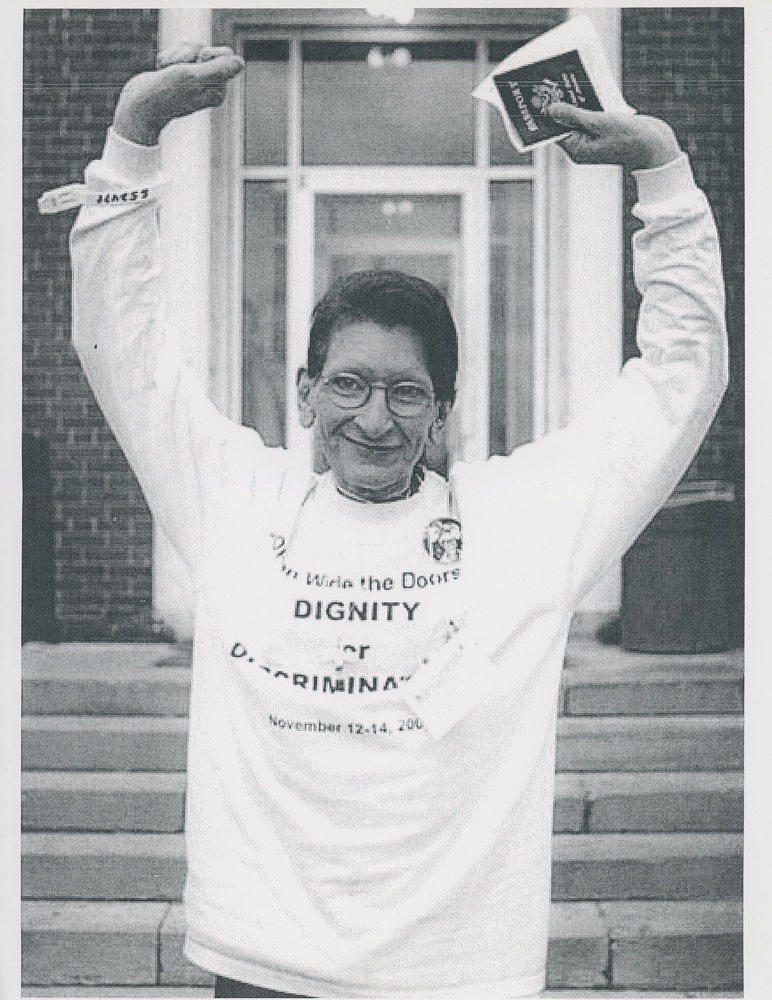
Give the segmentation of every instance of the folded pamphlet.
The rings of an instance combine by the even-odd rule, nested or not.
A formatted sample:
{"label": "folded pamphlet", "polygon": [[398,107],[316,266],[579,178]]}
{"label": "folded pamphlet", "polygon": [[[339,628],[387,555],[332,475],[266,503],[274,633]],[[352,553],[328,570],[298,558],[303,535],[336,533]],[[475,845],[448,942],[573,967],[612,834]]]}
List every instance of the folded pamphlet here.
{"label": "folded pamphlet", "polygon": [[522,46],[500,63],[473,92],[474,97],[488,102],[498,109],[511,142],[521,154],[537,146],[564,138],[571,133],[551,118],[547,112],[551,104],[558,101],[591,111],[607,111],[630,114],[636,113],[626,102],[612,74],[595,27],[589,17],[580,14]]}

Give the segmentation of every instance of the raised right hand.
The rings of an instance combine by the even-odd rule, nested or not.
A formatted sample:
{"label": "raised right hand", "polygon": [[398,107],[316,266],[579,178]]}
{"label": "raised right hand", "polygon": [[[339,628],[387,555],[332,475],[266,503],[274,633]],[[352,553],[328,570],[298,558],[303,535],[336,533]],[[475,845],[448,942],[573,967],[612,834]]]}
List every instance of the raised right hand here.
{"label": "raised right hand", "polygon": [[553,102],[546,111],[553,120],[571,130],[570,134],[559,143],[572,160],[579,164],[615,164],[638,170],[662,166],[678,157],[681,151],[673,129],[666,122],[650,116],[621,114],[590,111],[560,102]]}
{"label": "raised right hand", "polygon": [[116,131],[126,139],[144,145],[156,145],[164,126],[174,118],[183,117],[201,109],[219,106],[225,98],[228,82],[244,69],[244,62],[228,47],[207,47],[202,45],[186,44],[159,54],[155,71],[143,72],[130,79],[122,90],[115,112],[113,125]]}

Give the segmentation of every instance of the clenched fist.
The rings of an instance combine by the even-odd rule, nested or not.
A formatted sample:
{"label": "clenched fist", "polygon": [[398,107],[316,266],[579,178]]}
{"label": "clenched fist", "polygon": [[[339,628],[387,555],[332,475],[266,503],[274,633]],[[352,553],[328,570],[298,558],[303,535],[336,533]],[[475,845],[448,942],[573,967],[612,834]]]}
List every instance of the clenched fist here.
{"label": "clenched fist", "polygon": [[129,80],[122,90],[114,116],[114,127],[119,134],[130,141],[145,145],[156,145],[163,127],[174,118],[183,117],[201,109],[219,106],[225,98],[228,82],[244,68],[244,62],[228,47],[208,47],[200,45],[184,45],[158,55],[156,70],[139,74]]}
{"label": "clenched fist", "polygon": [[617,164],[636,170],[661,166],[675,159],[681,151],[672,128],[665,122],[654,117],[589,111],[561,102],[550,104],[547,112],[554,121],[572,131],[560,144],[571,159],[578,164]]}

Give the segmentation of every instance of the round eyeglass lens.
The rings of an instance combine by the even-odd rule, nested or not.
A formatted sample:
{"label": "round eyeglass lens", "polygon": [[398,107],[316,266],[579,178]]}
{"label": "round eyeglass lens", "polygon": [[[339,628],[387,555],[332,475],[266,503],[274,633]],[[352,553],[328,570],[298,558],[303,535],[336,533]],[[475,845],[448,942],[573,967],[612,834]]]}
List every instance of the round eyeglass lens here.
{"label": "round eyeglass lens", "polygon": [[397,415],[410,416],[424,412],[430,404],[431,398],[427,390],[418,383],[396,383],[387,389],[387,403],[391,411]]}
{"label": "round eyeglass lens", "polygon": [[340,406],[355,408],[364,405],[370,393],[368,383],[354,375],[341,374],[328,379],[326,384]]}

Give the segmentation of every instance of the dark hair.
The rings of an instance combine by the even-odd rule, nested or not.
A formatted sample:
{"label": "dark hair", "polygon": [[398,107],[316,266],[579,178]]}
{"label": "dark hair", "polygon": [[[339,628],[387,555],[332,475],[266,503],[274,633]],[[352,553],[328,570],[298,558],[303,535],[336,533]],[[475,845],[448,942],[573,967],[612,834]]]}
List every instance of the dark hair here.
{"label": "dark hair", "polygon": [[458,337],[456,327],[445,298],[440,291],[427,281],[395,270],[371,270],[358,272],[335,281],[313,310],[308,349],[307,368],[310,378],[317,378],[323,369],[332,335],[335,331],[355,322],[371,321],[387,329],[403,326],[415,333],[421,341],[428,371],[437,400],[451,404],[455,401],[458,364]]}

